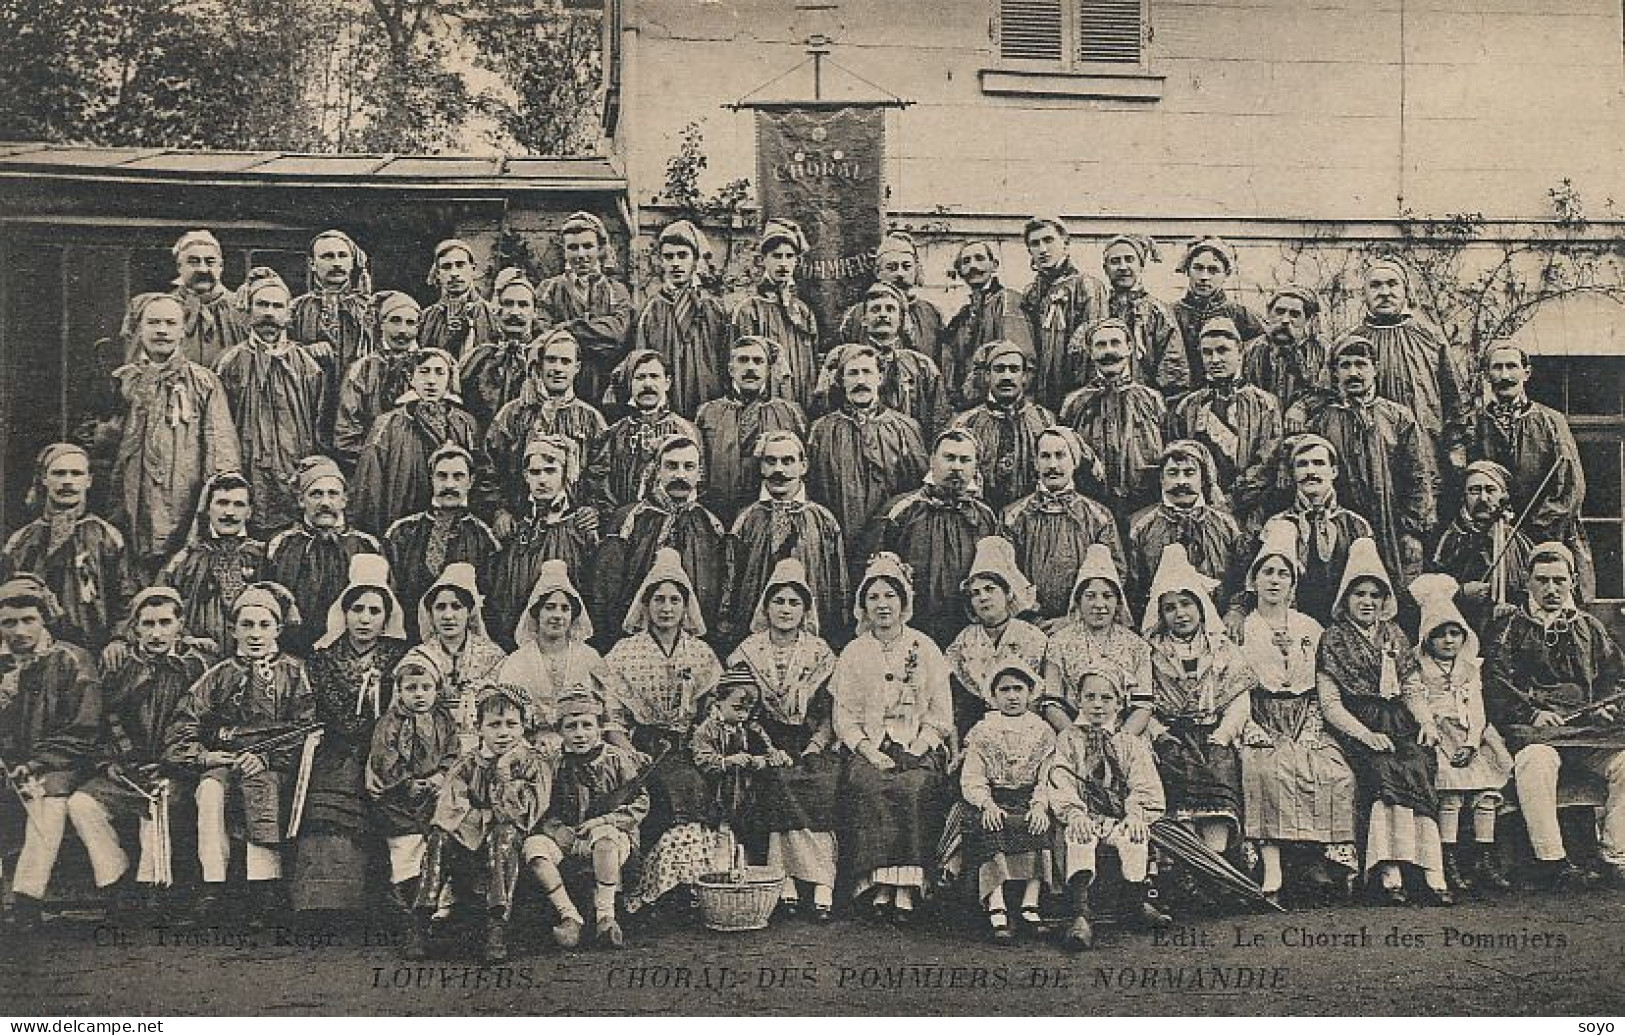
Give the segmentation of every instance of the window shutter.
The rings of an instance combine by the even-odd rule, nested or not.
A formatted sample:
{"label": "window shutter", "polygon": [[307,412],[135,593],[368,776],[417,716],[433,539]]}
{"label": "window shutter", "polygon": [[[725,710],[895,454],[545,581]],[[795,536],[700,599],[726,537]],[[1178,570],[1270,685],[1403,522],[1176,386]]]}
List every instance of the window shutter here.
{"label": "window shutter", "polygon": [[1144,33],[1142,0],[1078,0],[1078,44],[1077,59],[1082,62],[1141,64]]}
{"label": "window shutter", "polygon": [[1000,0],[1000,54],[1003,59],[1060,62],[1064,57],[1063,32],[1063,0]]}

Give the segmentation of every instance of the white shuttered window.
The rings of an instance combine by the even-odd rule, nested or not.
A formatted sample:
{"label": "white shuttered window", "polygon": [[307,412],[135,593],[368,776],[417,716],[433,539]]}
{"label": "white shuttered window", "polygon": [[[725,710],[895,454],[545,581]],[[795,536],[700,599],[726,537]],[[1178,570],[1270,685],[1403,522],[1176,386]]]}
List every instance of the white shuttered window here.
{"label": "white shuttered window", "polygon": [[1099,65],[1142,66],[1145,61],[1147,0],[998,0],[998,43],[1000,59],[1007,63],[1044,65],[1062,69]]}

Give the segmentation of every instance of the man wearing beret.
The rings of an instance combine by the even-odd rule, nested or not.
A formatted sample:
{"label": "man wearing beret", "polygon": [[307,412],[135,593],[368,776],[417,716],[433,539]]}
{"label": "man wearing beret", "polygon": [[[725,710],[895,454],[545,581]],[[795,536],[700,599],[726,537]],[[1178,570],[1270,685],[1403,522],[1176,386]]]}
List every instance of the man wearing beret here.
{"label": "man wearing beret", "polygon": [[329,447],[328,427],[322,422],[333,346],[323,341],[306,347],[288,337],[291,294],[276,272],[256,266],[239,292],[252,331],[248,340],[222,355],[216,368],[237,425],[244,473],[252,486],[254,534],[267,536],[298,521],[299,508],[291,488],[298,460]]}
{"label": "man wearing beret", "polygon": [[976,438],[984,500],[997,512],[1032,492],[1036,485],[1035,446],[1038,434],[1055,423],[1054,414],[1029,398],[1028,389],[1035,359],[1029,349],[1010,342],[991,342],[981,347],[973,358],[970,397],[981,397],[983,403],[954,417],[950,426],[967,430]]}
{"label": "man wearing beret", "polygon": [[423,311],[419,339],[424,346],[443,349],[459,360],[469,356],[479,344],[500,339],[500,321],[496,307],[481,295],[476,286],[479,267],[471,246],[461,239],[448,239],[437,243],[426,281],[440,291],[439,299]]}
{"label": "man wearing beret", "polygon": [[177,271],[172,293],[184,307],[184,331],[182,349],[187,358],[212,369],[223,354],[249,337],[248,322],[223,284],[223,255],[220,243],[210,231],[198,229],[183,234],[171,249]]}
{"label": "man wearing beret", "polygon": [[970,293],[964,305],[950,321],[943,333],[940,366],[952,398],[956,404],[962,401],[963,383],[972,359],[981,346],[993,341],[1006,341],[1025,346],[1036,357],[1032,329],[1022,309],[1022,294],[1003,285],[998,276],[1000,258],[993,241],[973,240],[961,245],[955,257],[952,274],[966,285]]}
{"label": "man wearing beret", "polygon": [[1237,262],[1234,249],[1221,238],[1206,235],[1187,244],[1175,271],[1187,276],[1187,292],[1172,305],[1184,344],[1192,385],[1199,386],[1204,380],[1200,351],[1200,330],[1207,320],[1220,316],[1233,320],[1244,341],[1249,341],[1265,331],[1264,323],[1248,306],[1228,296],[1225,285],[1236,272]]}
{"label": "man wearing beret", "polygon": [[266,577],[291,591],[304,622],[290,625],[284,630],[284,641],[302,656],[324,630],[322,625],[330,607],[347,585],[350,558],[361,553],[380,554],[383,550],[375,536],[347,527],[348,482],[338,465],[327,457],[318,455],[302,458],[294,478],[294,488],[301,510],[301,522],[275,535],[267,544]]}
{"label": "man wearing beret", "polygon": [[584,398],[595,402],[602,395],[612,371],[627,352],[634,314],[631,296],[625,285],[605,275],[612,255],[608,234],[602,220],[588,212],[576,212],[568,216],[560,231],[565,267],[561,273],[542,282],[538,289],[539,328],[542,332],[558,329],[568,331],[579,344],[582,367],[577,389]]}
{"label": "man wearing beret", "polygon": [[1339,396],[1310,421],[1309,430],[1332,444],[1339,458],[1342,484],[1340,501],[1370,521],[1384,565],[1400,585],[1408,585],[1423,570],[1424,544],[1435,523],[1437,482],[1433,451],[1423,430],[1409,409],[1377,394],[1377,347],[1366,338],[1350,334],[1333,346],[1330,359]]}
{"label": "man wearing beret", "polygon": [[672,374],[671,408],[683,417],[693,419],[701,405],[723,393],[730,319],[718,298],[708,289],[700,272],[710,270],[711,250],[705,235],[689,220],[678,220],[662,228],[656,242],[656,257],[660,283],[639,314],[634,331],[632,348],[658,352]]}

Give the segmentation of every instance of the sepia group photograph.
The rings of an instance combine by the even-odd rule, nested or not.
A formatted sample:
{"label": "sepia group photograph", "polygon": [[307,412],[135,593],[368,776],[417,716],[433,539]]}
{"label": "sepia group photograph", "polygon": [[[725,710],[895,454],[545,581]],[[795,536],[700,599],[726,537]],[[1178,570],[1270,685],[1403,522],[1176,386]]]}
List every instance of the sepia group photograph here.
{"label": "sepia group photograph", "polygon": [[860,1018],[877,1029],[910,1018],[1572,1018],[1594,1035],[1625,1013],[1625,132],[1625,4],[1599,0],[0,0],[0,1012],[16,1031],[159,1033],[204,1018]]}

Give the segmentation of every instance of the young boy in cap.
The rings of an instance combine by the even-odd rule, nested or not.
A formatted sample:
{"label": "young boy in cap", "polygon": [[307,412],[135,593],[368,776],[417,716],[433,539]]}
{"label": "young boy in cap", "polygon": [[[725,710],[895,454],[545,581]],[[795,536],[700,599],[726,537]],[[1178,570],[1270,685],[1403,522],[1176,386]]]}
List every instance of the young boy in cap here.
{"label": "young boy in cap", "polygon": [[550,773],[545,756],[525,739],[528,723],[528,696],[522,688],[496,683],[480,693],[477,703],[479,744],[456,761],[446,774],[437,797],[416,899],[415,920],[406,950],[410,958],[424,957],[424,930],[430,913],[440,904],[448,887],[465,889],[464,894],[484,905],[484,946],[480,957],[488,965],[507,961],[506,933],[524,853],[521,848],[542,818],[550,798]]}
{"label": "young boy in cap", "polygon": [[616,916],[616,896],[620,892],[626,867],[637,856],[639,825],[649,810],[649,795],[638,781],[638,761],[634,753],[604,741],[605,703],[589,689],[561,695],[556,704],[563,753],[557,757],[547,814],[538,835],[527,839],[524,848],[530,868],[561,920],[553,929],[554,940],[565,949],[579,944],[584,920],[565,889],[564,876],[590,871],[594,880],[594,939],[601,946],[621,948],[625,937]]}

